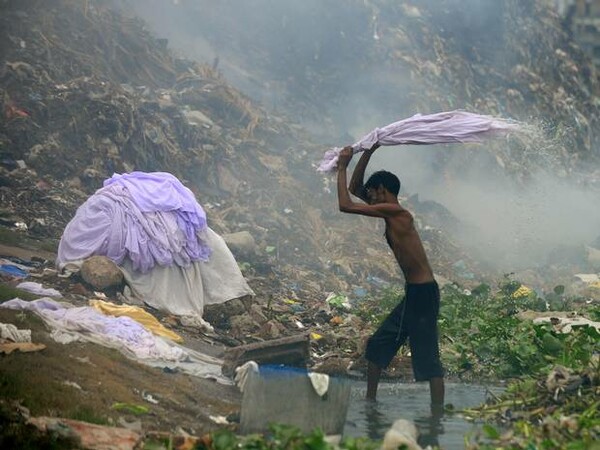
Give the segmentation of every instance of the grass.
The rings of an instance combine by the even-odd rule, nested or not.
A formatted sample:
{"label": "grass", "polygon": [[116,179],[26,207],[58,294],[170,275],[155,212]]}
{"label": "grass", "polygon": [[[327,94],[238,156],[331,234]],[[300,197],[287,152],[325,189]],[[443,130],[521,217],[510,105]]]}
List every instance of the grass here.
{"label": "grass", "polygon": [[2,284],[0,284],[0,303],[4,303],[4,302],[18,297],[23,300],[29,301],[34,300],[41,297],[40,296],[15,288]]}

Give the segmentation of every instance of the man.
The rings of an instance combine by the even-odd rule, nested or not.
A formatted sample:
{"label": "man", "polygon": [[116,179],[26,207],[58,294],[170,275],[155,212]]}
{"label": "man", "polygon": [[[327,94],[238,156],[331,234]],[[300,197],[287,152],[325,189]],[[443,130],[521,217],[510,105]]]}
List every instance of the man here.
{"label": "man", "polygon": [[[400,189],[400,182],[394,174],[382,170],[375,173],[363,184],[365,170],[372,155],[379,145],[375,144],[370,150],[366,150],[361,157],[354,171],[348,189],[346,177],[346,169],[353,155],[352,147],[345,147],[339,155],[337,184],[339,207],[340,211],[353,214],[358,214],[385,219],[385,237],[405,277],[405,298],[392,312],[368,341],[365,355],[368,362],[367,379],[367,399],[375,401],[381,370],[388,366],[400,347],[409,338],[414,376],[417,381],[429,381],[432,406],[436,409],[443,407],[444,397],[443,371],[439,356],[437,321],[439,309],[439,290],[411,214],[399,204],[397,197]],[[367,203],[365,204],[352,201],[349,191]]]}

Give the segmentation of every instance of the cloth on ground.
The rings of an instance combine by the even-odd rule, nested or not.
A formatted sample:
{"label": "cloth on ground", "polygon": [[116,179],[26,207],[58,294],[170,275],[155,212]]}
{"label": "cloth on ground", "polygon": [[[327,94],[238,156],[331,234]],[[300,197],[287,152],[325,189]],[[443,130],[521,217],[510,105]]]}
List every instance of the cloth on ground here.
{"label": "cloth on ground", "polygon": [[207,262],[199,261],[194,263],[188,268],[174,266],[170,267],[156,266],[150,273],[141,273],[135,270],[131,261],[125,259],[121,266],[126,282],[131,288],[134,295],[142,300],[151,307],[179,316],[191,316],[202,317],[204,305],[224,303],[229,300],[249,295],[254,296],[254,293],[245,280],[233,255],[222,238],[208,227],[205,233],[206,241],[212,250],[211,258]]}
{"label": "cloth on ground", "polygon": [[[522,126],[516,122],[504,119],[462,111],[451,111],[425,115],[417,114],[409,118],[398,121],[381,128],[376,128],[352,145],[354,154],[371,148],[377,143],[383,146],[389,146],[403,144],[429,144],[452,143],[481,142],[483,138],[505,135],[507,132],[519,130]],[[339,155],[341,148],[333,148],[326,152],[317,170],[324,173],[331,173],[336,169]]]}
{"label": "cloth on ground", "polygon": [[40,283],[34,282],[23,282],[15,286],[19,289],[25,290],[25,291],[42,296],[53,297],[57,297],[59,298],[63,296],[58,290],[51,288],[44,288]]}
{"label": "cloth on ground", "polygon": [[320,373],[313,372],[309,372],[308,375],[313,388],[317,394],[321,397],[327,393],[329,385],[330,380],[329,375]]}
{"label": "cloth on ground", "polygon": [[165,337],[179,343],[183,342],[183,338],[173,331],[168,329],[163,325],[151,314],[139,307],[127,305],[119,305],[101,300],[95,299],[89,301],[90,306],[104,314],[107,315],[118,317],[126,316],[131,318],[156,335]]}
{"label": "cloth on ground", "polygon": [[258,364],[254,361],[248,361],[235,369],[235,375],[234,380],[241,392],[244,392],[245,387],[247,383],[249,374],[252,373],[259,374],[259,368]]}
{"label": "cloth on ground", "polygon": [[17,298],[0,304],[1,308],[32,311],[42,318],[54,331],[51,336],[59,342],[71,342],[77,340],[82,340],[117,349],[127,357],[154,367],[168,367],[172,369],[179,369],[187,373],[204,378],[211,378],[223,384],[232,384],[221,373],[222,360],[201,353],[178,345],[153,334],[136,321],[128,317],[116,317],[106,316],[91,307],[75,307],[69,304],[60,303],[46,297],[28,302]]}
{"label": "cloth on ground", "polygon": [[0,323],[0,341],[11,341],[16,343],[20,343],[31,342],[31,330],[23,329],[18,329],[14,324],[8,324]]}
{"label": "cloth on ground", "polygon": [[67,224],[59,245],[57,260],[58,267],[62,269],[68,263],[79,263],[93,255],[104,255],[119,265],[126,257],[130,259],[136,271],[147,272],[156,265],[189,267],[194,261],[207,261],[211,251],[203,239],[206,223],[205,213],[195,200],[192,193],[170,174],[133,172],[133,174],[115,175],[100,189],[79,207],[74,218]]}

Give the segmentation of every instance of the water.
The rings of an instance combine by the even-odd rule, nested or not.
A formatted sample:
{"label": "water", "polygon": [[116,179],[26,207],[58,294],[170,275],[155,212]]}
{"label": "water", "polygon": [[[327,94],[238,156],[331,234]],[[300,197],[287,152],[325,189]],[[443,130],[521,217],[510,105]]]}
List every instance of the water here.
{"label": "water", "polygon": [[[367,436],[372,439],[381,439],[394,421],[401,418],[413,421],[419,430],[419,444],[424,447],[428,445],[437,445],[446,450],[465,449],[464,436],[478,430],[478,425],[468,421],[456,414],[437,417],[431,414],[429,388],[428,383],[381,383],[378,392],[378,399],[376,403],[364,401],[366,387],[364,382],[353,384],[350,403],[343,435],[356,437]],[[489,390],[497,395],[501,392],[502,388],[467,384],[446,383],[445,404],[451,403],[458,410],[479,405],[489,397]]]}

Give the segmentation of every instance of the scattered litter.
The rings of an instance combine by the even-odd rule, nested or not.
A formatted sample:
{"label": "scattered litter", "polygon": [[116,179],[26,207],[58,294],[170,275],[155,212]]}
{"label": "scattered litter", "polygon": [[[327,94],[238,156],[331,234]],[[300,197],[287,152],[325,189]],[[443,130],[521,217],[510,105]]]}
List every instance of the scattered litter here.
{"label": "scattered litter", "polygon": [[78,390],[82,390],[81,386],[79,385],[75,382],[70,381],[66,380],[65,379],[62,383],[63,385],[70,386]]}
{"label": "scattered litter", "polygon": [[137,449],[141,439],[141,435],[129,429],[105,426],[99,425],[68,419],[48,417],[37,417],[31,418],[27,421],[41,431],[71,439],[79,443],[80,448],[93,449],[108,449],[131,450]]}
{"label": "scattered litter", "polygon": [[27,343],[28,342],[20,343],[12,343],[6,342],[8,343],[0,343],[0,354],[10,354],[15,351],[19,351],[24,353],[35,352],[45,349],[47,347],[43,344]]}
{"label": "scattered litter", "polygon": [[214,332],[214,327],[211,325],[201,317],[197,316],[180,316],[179,320],[182,326],[194,328],[210,332]]}
{"label": "scattered litter", "polygon": [[120,402],[112,404],[111,409],[121,411],[125,411],[131,413],[135,415],[144,415],[149,413],[150,409],[143,405],[132,404]]}
{"label": "scattered litter", "polygon": [[574,327],[581,326],[589,326],[594,328],[600,333],[600,322],[595,322],[586,318],[580,317],[576,318],[556,317],[539,317],[533,320],[533,324],[539,324],[550,323],[556,331],[563,333],[570,333]]}
{"label": "scattered litter", "polygon": [[142,432],[142,424],[141,420],[137,419],[139,420],[128,421],[124,418],[123,417],[119,417],[117,421],[118,424],[124,428],[140,433]]}
{"label": "scattered litter", "polygon": [[0,273],[6,275],[11,276],[17,278],[25,278],[28,276],[28,272],[27,272],[15,265],[9,264],[1,264],[0,267]]}
{"label": "scattered litter", "polygon": [[58,290],[51,288],[44,288],[41,283],[33,282],[22,282],[15,287],[37,295],[51,297],[59,298],[63,296]]}
{"label": "scattered litter", "polygon": [[89,364],[93,366],[95,366],[96,365],[92,362],[90,360],[89,356],[82,357],[80,356],[76,356],[70,355],[71,357],[72,358],[78,361],[83,364]]}
{"label": "scattered litter", "polygon": [[153,395],[145,392],[142,392],[142,398],[150,403],[155,404],[159,404],[159,401],[152,396]]}
{"label": "scattered litter", "polygon": [[591,284],[596,282],[600,282],[600,276],[597,274],[575,274],[574,277],[587,284]]}
{"label": "scattered litter", "polygon": [[0,339],[5,340],[9,340],[13,342],[21,343],[26,342],[31,342],[31,330],[25,329],[18,329],[14,324],[8,324],[0,323]]}
{"label": "scattered litter", "polygon": [[225,416],[217,416],[209,415],[209,418],[215,423],[221,425],[228,425],[229,423],[229,422]]}

